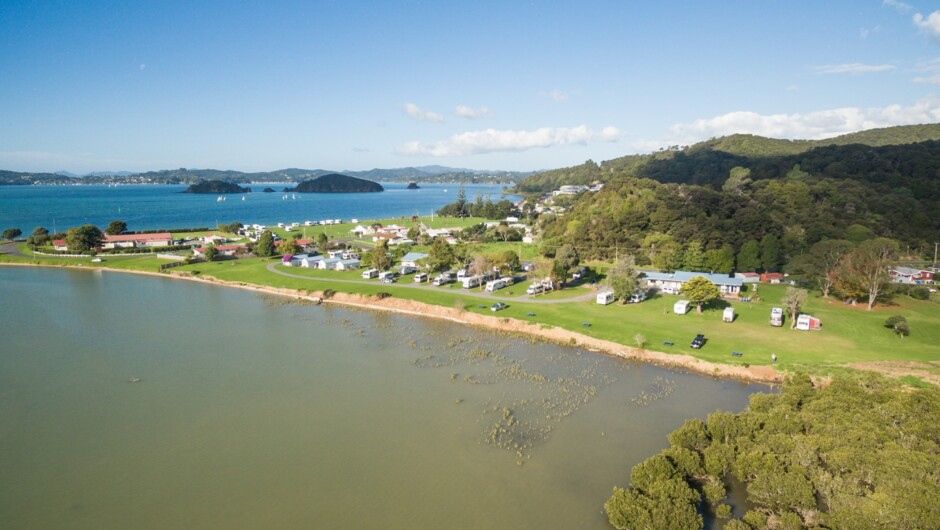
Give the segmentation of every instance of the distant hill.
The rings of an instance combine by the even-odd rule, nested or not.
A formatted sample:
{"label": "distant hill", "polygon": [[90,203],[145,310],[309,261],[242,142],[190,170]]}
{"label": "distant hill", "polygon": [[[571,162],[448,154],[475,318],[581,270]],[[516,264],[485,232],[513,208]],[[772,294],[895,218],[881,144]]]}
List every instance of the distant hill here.
{"label": "distant hill", "polygon": [[0,170],[0,185],[55,185],[68,184],[72,182],[74,178],[57,174],[49,173],[16,172],[12,171]]}
{"label": "distant hill", "polygon": [[380,192],[385,190],[379,183],[335,173],[321,176],[315,179],[302,182],[295,188],[284,189],[287,191],[293,191],[303,193],[340,193],[363,192]]}
{"label": "distant hill", "polygon": [[822,148],[856,145],[873,147],[901,146],[940,139],[940,124],[927,124],[873,129],[822,140],[782,140],[746,134],[737,134],[701,142],[683,149],[676,146],[648,154],[630,155],[595,164],[591,161],[578,166],[541,172],[518,181],[515,188],[522,192],[547,192],[565,184],[588,184],[596,180],[607,182],[624,177],[650,178],[663,182],[721,185],[731,168],[737,166],[754,168],[785,157],[796,157],[779,163],[798,163],[799,156]]}
{"label": "distant hill", "polygon": [[236,184],[217,180],[209,180],[190,185],[183,193],[208,194],[223,194],[246,193],[250,192],[251,188],[244,188]]}

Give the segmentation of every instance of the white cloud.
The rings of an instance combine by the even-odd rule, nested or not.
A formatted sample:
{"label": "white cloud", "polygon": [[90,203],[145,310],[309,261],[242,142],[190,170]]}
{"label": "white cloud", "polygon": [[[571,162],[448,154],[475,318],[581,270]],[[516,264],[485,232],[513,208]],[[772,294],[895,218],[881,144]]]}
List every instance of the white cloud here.
{"label": "white cloud", "polygon": [[403,109],[406,114],[417,120],[422,121],[443,122],[444,118],[442,115],[434,112],[423,110],[413,103],[407,103],[403,105]]}
{"label": "white cloud", "polygon": [[146,69],[146,64],[141,63],[139,66],[139,70],[144,71],[142,70]]}
{"label": "white cloud", "polygon": [[468,106],[463,105],[459,105],[455,108],[455,112],[458,116],[469,119],[475,119],[489,117],[491,114],[491,110],[484,106],[479,107],[478,109],[474,109]]}
{"label": "white cloud", "polygon": [[909,12],[912,8],[911,6],[903,2],[896,0],[883,0],[883,6],[887,7],[891,7],[896,9],[901,12]]}
{"label": "white cloud", "polygon": [[925,17],[920,13],[916,13],[913,18],[914,25],[929,36],[933,40],[940,45],[940,11],[934,11]]}
{"label": "white cloud", "polygon": [[919,63],[914,67],[914,71],[924,74],[913,78],[913,82],[940,85],[940,57],[938,57],[927,61],[923,61]]}
{"label": "white cloud", "polygon": [[877,25],[872,28],[860,28],[860,38],[864,40],[868,38],[871,34],[880,32],[881,26]]}
{"label": "white cloud", "polygon": [[398,148],[397,153],[408,155],[427,155],[439,157],[472,155],[492,152],[505,151],[519,152],[535,148],[544,148],[576,144],[582,145],[596,141],[616,141],[623,135],[617,128],[608,126],[598,131],[590,129],[584,125],[572,128],[541,128],[530,131],[522,131],[488,129],[479,131],[471,131],[452,136],[448,139],[429,144],[424,144],[418,141],[410,142]]}
{"label": "white cloud", "polygon": [[918,83],[928,84],[932,84],[940,86],[940,73],[935,75],[926,77],[921,76],[913,78],[913,82]]}
{"label": "white cloud", "polygon": [[568,100],[569,96],[568,94],[558,89],[554,89],[547,92],[539,92],[538,95],[540,96],[547,97],[558,103],[564,102]]}
{"label": "white cloud", "polygon": [[823,139],[868,129],[893,126],[940,122],[940,97],[929,97],[907,107],[895,104],[884,107],[867,108],[849,107],[805,113],[762,115],[754,112],[744,111],[733,112],[712,118],[671,126],[667,138],[658,145],[690,144],[710,138],[739,133],[753,134],[774,138],[797,139]]}
{"label": "white cloud", "polygon": [[795,92],[800,90],[798,89],[800,89],[798,85],[788,85],[785,90],[791,92]]}
{"label": "white cloud", "polygon": [[814,67],[815,72],[826,74],[833,74],[850,73],[854,74],[861,73],[894,71],[896,67],[890,64],[876,65],[870,65],[859,63],[849,63],[847,64],[825,65]]}

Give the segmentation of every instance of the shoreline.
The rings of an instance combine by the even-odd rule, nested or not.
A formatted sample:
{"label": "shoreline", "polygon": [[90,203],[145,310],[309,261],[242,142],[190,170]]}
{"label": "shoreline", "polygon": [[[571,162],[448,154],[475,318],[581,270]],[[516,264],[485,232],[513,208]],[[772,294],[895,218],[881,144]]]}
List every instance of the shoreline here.
{"label": "shoreline", "polygon": [[642,349],[588,336],[583,334],[557,327],[546,327],[530,322],[504,317],[489,316],[392,296],[384,298],[337,292],[329,298],[325,298],[322,291],[309,292],[292,289],[268,287],[249,283],[220,280],[211,276],[196,276],[183,272],[170,271],[166,273],[74,265],[63,265],[24,263],[0,263],[0,266],[64,268],[88,271],[105,271],[200,282],[246,290],[264,294],[290,297],[315,303],[333,304],[360,309],[382,311],[446,321],[467,326],[530,336],[543,340],[573,347],[582,347],[590,351],[650,364],[688,370],[706,376],[768,384],[780,384],[784,376],[769,366],[739,366],[705,361],[686,354],[673,354]]}

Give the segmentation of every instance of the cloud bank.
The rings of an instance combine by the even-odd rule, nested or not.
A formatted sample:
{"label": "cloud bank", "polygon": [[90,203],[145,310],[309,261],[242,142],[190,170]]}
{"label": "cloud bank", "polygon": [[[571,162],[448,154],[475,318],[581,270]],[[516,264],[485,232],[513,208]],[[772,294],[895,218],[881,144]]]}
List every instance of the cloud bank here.
{"label": "cloud bank", "polygon": [[877,65],[870,65],[859,63],[848,63],[850,64],[826,65],[819,66],[814,68],[818,73],[829,74],[833,74],[850,73],[855,74],[860,73],[883,72],[896,70],[895,66],[889,64]]}
{"label": "cloud bank", "polygon": [[590,129],[584,125],[572,128],[541,128],[530,131],[522,131],[488,129],[479,131],[471,131],[455,135],[447,139],[430,144],[426,144],[416,141],[404,144],[396,151],[400,154],[409,155],[428,155],[437,157],[464,156],[495,152],[520,152],[535,148],[545,148],[577,144],[583,145],[597,141],[616,141],[623,135],[617,128],[608,126],[598,131]]}
{"label": "cloud bank", "polygon": [[920,13],[916,13],[913,18],[914,25],[931,38],[935,43],[940,44],[940,11],[934,11],[925,17]]}
{"label": "cloud bank", "polygon": [[463,105],[459,105],[455,108],[455,112],[458,116],[469,119],[476,119],[489,117],[491,115],[491,111],[486,106],[482,106],[477,109],[474,109],[468,106]]}
{"label": "cloud bank", "polygon": [[674,125],[670,128],[666,139],[658,145],[690,144],[711,138],[740,133],[787,139],[822,139],[873,128],[940,122],[940,97],[928,97],[908,107],[896,104],[883,107],[867,108],[849,107],[805,113],[763,115],[748,111],[733,112],[712,118]]}
{"label": "cloud bank", "polygon": [[443,115],[433,112],[423,110],[413,103],[405,103],[402,108],[407,115],[419,121],[444,122],[444,119]]}

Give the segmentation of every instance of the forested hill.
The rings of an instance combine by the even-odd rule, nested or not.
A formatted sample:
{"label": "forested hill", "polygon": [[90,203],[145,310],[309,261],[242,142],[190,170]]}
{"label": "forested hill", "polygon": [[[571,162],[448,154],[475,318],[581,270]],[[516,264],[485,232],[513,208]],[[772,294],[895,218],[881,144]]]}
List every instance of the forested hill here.
{"label": "forested hill", "polygon": [[[940,229],[940,141],[935,140],[913,144],[872,147],[857,144],[816,148],[800,154],[756,160],[713,150],[676,154],[672,159],[650,162],[642,172],[654,178],[621,177],[609,181],[600,192],[584,194],[567,214],[543,222],[545,241],[572,242],[600,258],[626,251],[637,255],[638,260],[665,269],[700,266],[696,260],[703,251],[722,252],[738,270],[777,270],[824,239],[842,239],[857,243],[877,236],[895,239],[914,253],[931,254]],[[770,258],[758,264],[741,256],[752,254],[759,244]]]}
{"label": "forested hill", "polygon": [[543,172],[521,180],[517,185],[518,190],[524,192],[543,192],[555,189],[564,184],[588,184],[595,181],[609,182],[619,178],[636,177],[668,182],[722,186],[732,168],[739,166],[752,169],[751,179],[777,178],[799,164],[804,171],[818,170],[829,176],[844,174],[844,168],[848,166],[867,174],[866,164],[873,163],[878,166],[871,169],[876,173],[884,173],[883,157],[897,157],[918,156],[922,149],[906,150],[906,146],[940,140],[940,124],[929,124],[874,129],[823,140],[779,140],[752,135],[738,134],[706,141],[681,149],[677,145],[651,154],[631,155],[603,162],[599,164],[589,161],[582,165]]}

